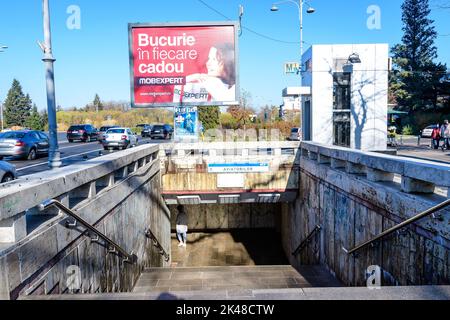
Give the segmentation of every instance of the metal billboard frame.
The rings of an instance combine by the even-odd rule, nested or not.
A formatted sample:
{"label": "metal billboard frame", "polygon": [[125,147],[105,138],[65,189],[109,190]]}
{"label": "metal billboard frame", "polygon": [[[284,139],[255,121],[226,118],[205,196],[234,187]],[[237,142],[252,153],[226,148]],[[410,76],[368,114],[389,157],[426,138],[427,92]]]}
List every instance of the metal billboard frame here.
{"label": "metal billboard frame", "polygon": [[[128,23],[128,29],[130,78],[131,107],[135,109],[144,108],[153,108],[193,106],[221,106],[240,105],[240,94],[239,65],[239,37],[238,33],[239,23],[238,21],[202,21],[194,22],[176,22],[154,23]],[[134,69],[133,50],[132,52],[133,44],[132,31],[134,28],[155,27],[194,27],[197,26],[201,27],[230,26],[234,27],[235,64],[236,84],[235,83],[236,101],[230,102],[194,102],[176,103],[172,102],[170,103],[136,104],[134,94],[135,87],[134,78]]]}

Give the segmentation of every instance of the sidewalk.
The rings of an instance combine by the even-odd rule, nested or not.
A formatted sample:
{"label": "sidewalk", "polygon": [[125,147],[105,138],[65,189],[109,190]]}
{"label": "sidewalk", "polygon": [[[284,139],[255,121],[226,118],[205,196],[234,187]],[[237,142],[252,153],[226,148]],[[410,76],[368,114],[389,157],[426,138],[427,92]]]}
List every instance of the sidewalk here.
{"label": "sidewalk", "polygon": [[443,151],[440,149],[437,150],[431,149],[431,139],[421,138],[420,140],[420,144],[418,144],[419,141],[417,137],[411,136],[407,136],[405,137],[399,137],[397,140],[398,144],[397,149],[397,155],[420,159],[430,160],[445,163],[450,163],[450,150]]}

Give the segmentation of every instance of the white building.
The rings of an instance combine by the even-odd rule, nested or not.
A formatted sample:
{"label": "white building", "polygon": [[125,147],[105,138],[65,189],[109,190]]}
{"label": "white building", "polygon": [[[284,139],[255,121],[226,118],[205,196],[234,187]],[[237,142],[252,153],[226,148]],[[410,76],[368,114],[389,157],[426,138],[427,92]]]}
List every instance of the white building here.
{"label": "white building", "polygon": [[[351,148],[365,150],[385,150],[387,144],[388,74],[390,66],[388,54],[389,49],[387,44],[348,44],[346,45],[314,45],[305,52],[302,58],[303,70],[303,88],[297,88],[297,97],[299,93],[303,96],[302,115],[302,123],[303,139],[325,144],[346,146]],[[287,88],[286,92],[293,92]]]}

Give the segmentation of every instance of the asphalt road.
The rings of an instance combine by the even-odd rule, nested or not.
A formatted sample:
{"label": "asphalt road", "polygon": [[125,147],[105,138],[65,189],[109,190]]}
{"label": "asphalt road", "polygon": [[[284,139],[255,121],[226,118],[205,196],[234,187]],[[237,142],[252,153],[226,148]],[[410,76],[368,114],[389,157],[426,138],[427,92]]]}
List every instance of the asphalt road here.
{"label": "asphalt road", "polygon": [[[67,141],[65,133],[59,133],[58,135],[59,149],[61,153],[61,159],[64,167],[77,162],[79,162],[98,157],[115,152],[120,150],[109,151],[105,151],[100,143],[96,141],[89,143],[78,142],[70,143]],[[10,158],[4,158],[4,160],[16,166],[17,172],[19,177],[50,170],[48,166],[48,157],[42,156],[33,161],[23,160],[14,160]],[[139,145],[150,143],[156,143],[156,144],[168,142],[164,140],[152,140],[149,138],[145,138],[139,137]]]}

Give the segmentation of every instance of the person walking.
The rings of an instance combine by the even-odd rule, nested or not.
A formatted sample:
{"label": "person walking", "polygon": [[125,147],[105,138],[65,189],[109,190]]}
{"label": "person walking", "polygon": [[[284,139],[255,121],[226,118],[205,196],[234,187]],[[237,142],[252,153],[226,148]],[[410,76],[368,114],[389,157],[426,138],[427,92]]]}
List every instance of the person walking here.
{"label": "person walking", "polygon": [[450,149],[450,129],[449,122],[448,120],[444,120],[444,124],[441,126],[440,133],[442,140],[443,138],[444,143],[442,147],[443,151],[445,149]]}
{"label": "person walking", "polygon": [[176,220],[176,226],[177,238],[179,242],[178,247],[184,246],[185,248],[187,245],[187,240],[188,222],[188,218],[184,208],[181,204],[177,206],[178,214]]}
{"label": "person walking", "polygon": [[431,134],[432,142],[432,148],[436,150],[439,148],[441,136],[440,131],[440,127],[438,123],[435,128],[432,131],[432,136]]}

